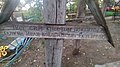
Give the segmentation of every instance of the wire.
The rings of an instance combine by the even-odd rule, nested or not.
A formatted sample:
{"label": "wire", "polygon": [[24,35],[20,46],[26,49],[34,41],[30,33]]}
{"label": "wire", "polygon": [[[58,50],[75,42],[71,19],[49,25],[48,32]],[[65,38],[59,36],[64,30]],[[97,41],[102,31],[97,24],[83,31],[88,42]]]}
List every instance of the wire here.
{"label": "wire", "polygon": [[[27,37],[29,38],[24,38],[24,40],[23,40],[20,42],[19,43],[16,39],[15,41],[17,41],[17,45],[18,44],[15,49],[15,53],[5,58],[1,59],[0,58],[0,62],[2,62],[9,59],[10,60],[7,64],[8,67],[12,66],[10,65],[13,64],[16,59],[20,56],[23,51],[23,49],[24,51],[29,44],[30,44],[33,39],[34,38],[31,38]],[[21,44],[23,47],[20,47]]]}
{"label": "wire", "polygon": [[8,67],[12,66],[10,65],[14,63],[15,59],[16,59],[20,56],[24,49],[25,51],[26,47],[30,44],[33,39],[34,38],[28,38],[28,40],[26,40],[24,44],[26,44],[18,53],[9,63],[8,61]]}

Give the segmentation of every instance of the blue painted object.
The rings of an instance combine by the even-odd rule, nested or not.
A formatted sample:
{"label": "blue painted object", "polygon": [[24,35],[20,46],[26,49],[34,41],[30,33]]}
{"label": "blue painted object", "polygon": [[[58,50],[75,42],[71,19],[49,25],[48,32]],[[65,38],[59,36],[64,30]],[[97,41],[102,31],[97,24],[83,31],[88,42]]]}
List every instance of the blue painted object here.
{"label": "blue painted object", "polygon": [[15,40],[14,40],[10,43],[9,43],[2,38],[3,36],[0,35],[0,38],[3,42],[4,40],[4,44],[6,41],[9,47],[10,52],[11,51],[15,51],[14,54],[11,55],[2,59],[0,59],[0,62],[2,62],[6,60],[9,60],[8,64],[7,62],[7,67],[8,67],[12,66],[10,65],[13,64],[16,59],[20,56],[23,51],[23,49],[24,51],[29,44],[30,46],[30,44],[33,39],[34,38],[27,37],[29,38],[21,37],[15,38]]}
{"label": "blue painted object", "polygon": [[21,44],[24,42],[25,38],[24,37],[21,37],[17,38],[12,42],[8,45],[10,50],[14,50],[18,45],[18,47],[24,44]]}

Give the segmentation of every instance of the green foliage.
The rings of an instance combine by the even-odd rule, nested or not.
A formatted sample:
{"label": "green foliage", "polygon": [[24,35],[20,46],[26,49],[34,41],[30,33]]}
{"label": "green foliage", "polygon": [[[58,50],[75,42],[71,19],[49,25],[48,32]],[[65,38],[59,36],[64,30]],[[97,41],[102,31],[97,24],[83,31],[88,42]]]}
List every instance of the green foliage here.
{"label": "green foliage", "polygon": [[0,10],[1,10],[4,4],[5,0],[0,0]]}
{"label": "green foliage", "polygon": [[77,2],[71,2],[67,3],[67,10],[68,12],[66,13],[75,13],[77,10]]}
{"label": "green foliage", "polygon": [[29,3],[30,7],[27,12],[26,10],[24,13],[25,18],[29,21],[34,22],[39,22],[43,20],[42,11],[42,3],[38,0],[34,0],[32,3],[34,2],[34,6],[31,6],[31,2]]}

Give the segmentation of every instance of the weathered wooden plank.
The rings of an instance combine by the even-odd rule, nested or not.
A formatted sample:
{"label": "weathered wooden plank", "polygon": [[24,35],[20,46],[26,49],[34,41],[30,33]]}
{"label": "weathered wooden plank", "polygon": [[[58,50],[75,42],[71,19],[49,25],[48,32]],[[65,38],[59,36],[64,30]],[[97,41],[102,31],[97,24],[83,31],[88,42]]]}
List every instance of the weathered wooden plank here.
{"label": "weathered wooden plank", "polygon": [[3,30],[5,31],[0,31],[0,34],[3,34],[9,37],[26,37],[41,38],[48,38],[63,39],[84,39],[99,40],[107,40],[107,39],[104,33],[101,33],[87,32],[82,31],[84,32],[75,32],[77,33],[68,32],[70,33],[66,32],[59,32],[61,33],[57,32],[48,32],[44,31],[46,32],[35,31],[31,31],[27,30],[29,31],[23,30]]}
{"label": "weathered wooden plank", "polygon": [[[44,8],[44,18],[46,23],[49,24],[65,24],[65,20],[66,8],[66,0],[43,0]],[[61,67],[61,63],[62,53],[63,44],[63,40],[59,39],[46,39],[45,46],[46,44],[45,57],[46,55],[45,61],[46,59],[46,65],[45,63],[46,66],[44,67]]]}
{"label": "weathered wooden plank", "polygon": [[30,24],[32,23],[6,23],[1,25],[0,26],[0,30],[29,30],[33,31],[31,30],[36,31],[41,31],[39,32],[45,31],[55,32],[54,31],[58,32],[56,31],[61,32],[74,32],[72,33],[76,32],[74,33],[78,32],[82,32],[80,31],[86,32],[84,31],[89,32],[105,33],[104,32],[104,31],[102,27],[100,26],[88,24],[74,25],[50,25],[35,23]]}
{"label": "weathered wooden plank", "polygon": [[108,42],[111,43],[112,46],[114,47],[113,41],[109,30],[104,17],[100,9],[99,8],[98,4],[94,2],[96,1],[92,0],[85,0],[86,2],[86,3],[91,11],[97,23],[103,27],[108,38]]}
{"label": "weathered wooden plank", "polygon": [[1,25],[0,26],[0,34],[3,34],[9,37],[28,37],[43,38],[49,38],[64,39],[85,39],[100,40],[107,40],[107,39],[104,32],[103,28],[101,26],[91,25],[84,25],[86,24],[77,26],[71,25],[50,25],[31,23],[33,24],[29,23],[13,23],[9,24],[9,22]]}

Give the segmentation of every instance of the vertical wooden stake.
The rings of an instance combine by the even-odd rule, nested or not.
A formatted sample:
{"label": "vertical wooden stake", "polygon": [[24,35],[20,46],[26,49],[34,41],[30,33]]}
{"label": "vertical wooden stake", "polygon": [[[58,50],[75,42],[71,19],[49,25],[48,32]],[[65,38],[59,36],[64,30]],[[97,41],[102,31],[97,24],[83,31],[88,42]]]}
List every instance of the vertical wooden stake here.
{"label": "vertical wooden stake", "polygon": [[[44,8],[44,20],[46,24],[65,24],[65,20],[66,8],[66,0],[43,0]],[[62,54],[63,40],[57,39],[46,39],[45,46],[45,66],[48,67],[61,67],[61,62]]]}
{"label": "vertical wooden stake", "polygon": [[115,47],[111,36],[110,32],[106,23],[106,21],[98,5],[99,4],[94,1],[96,0],[85,0],[85,1],[92,13],[97,23],[103,27],[105,31],[106,35],[108,39],[108,42],[114,47]]}
{"label": "vertical wooden stake", "polygon": [[[78,0],[77,9],[77,14],[76,18],[84,18],[85,17],[86,5],[85,0]],[[79,50],[80,45],[82,41],[83,40],[78,39],[74,41],[76,42],[74,44],[76,45],[75,50],[78,49]],[[74,52],[74,51],[73,50],[73,52]],[[79,51],[78,50],[78,52],[79,52]],[[76,53],[77,53],[77,52],[76,51]]]}
{"label": "vertical wooden stake", "polygon": [[77,13],[76,18],[82,18],[80,17],[84,18],[85,17],[86,5],[85,0],[78,0],[77,9]]}

